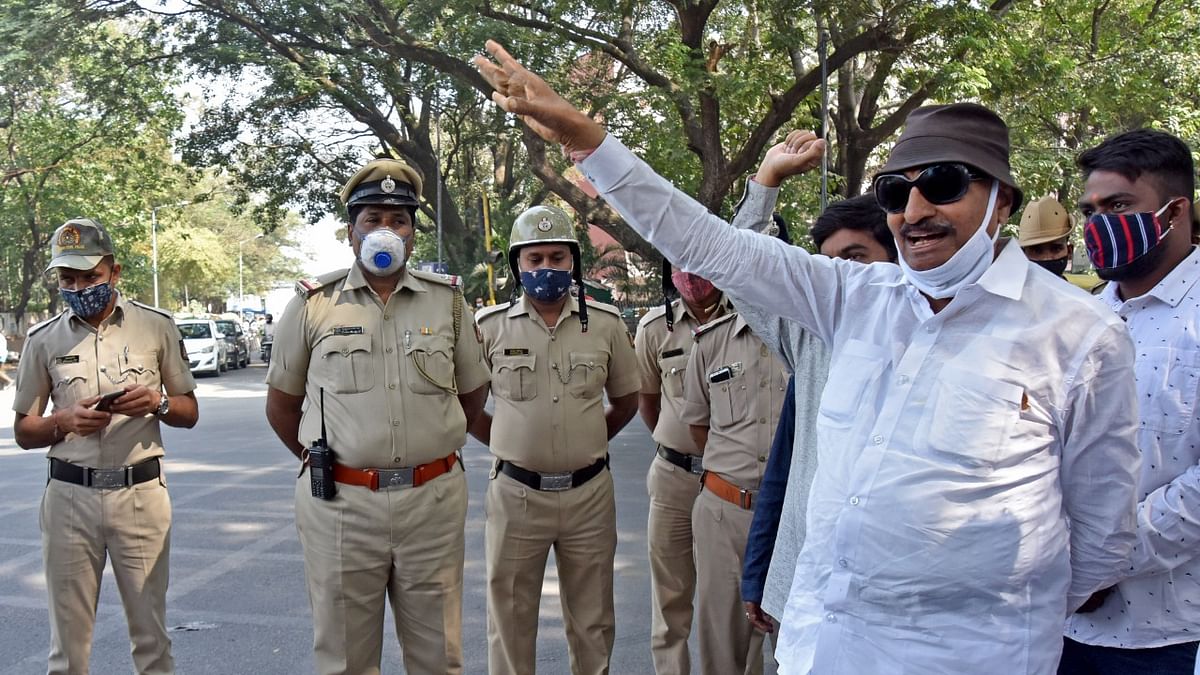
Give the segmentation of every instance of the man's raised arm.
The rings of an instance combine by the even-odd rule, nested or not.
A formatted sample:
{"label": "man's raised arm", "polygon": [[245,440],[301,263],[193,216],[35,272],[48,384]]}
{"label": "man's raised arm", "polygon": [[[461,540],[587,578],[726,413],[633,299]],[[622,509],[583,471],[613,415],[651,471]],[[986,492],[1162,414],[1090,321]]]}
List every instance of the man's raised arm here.
{"label": "man's raised arm", "polygon": [[[529,71],[497,43],[489,40],[485,47],[494,60],[478,55],[473,62],[495,91],[491,97],[503,110],[518,115],[529,128],[547,141],[560,144],[605,199],[640,234],[678,268],[703,276],[725,291],[786,318],[792,319],[829,341],[841,314],[843,277],[849,269],[776,240],[735,229],[655,173],[599,125],[553,91],[540,77]],[[790,162],[806,171],[818,165],[825,149],[825,142],[812,136],[792,148]]]}

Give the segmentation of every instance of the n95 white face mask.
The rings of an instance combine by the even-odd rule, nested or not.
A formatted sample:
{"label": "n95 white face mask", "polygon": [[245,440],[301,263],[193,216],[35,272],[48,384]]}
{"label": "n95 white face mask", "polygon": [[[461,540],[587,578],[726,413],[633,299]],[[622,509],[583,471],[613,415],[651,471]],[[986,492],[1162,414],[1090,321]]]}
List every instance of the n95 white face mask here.
{"label": "n95 white face mask", "polygon": [[405,265],[407,253],[406,239],[387,229],[377,229],[360,238],[361,244],[359,258],[366,270],[377,276],[388,276],[397,272]]}

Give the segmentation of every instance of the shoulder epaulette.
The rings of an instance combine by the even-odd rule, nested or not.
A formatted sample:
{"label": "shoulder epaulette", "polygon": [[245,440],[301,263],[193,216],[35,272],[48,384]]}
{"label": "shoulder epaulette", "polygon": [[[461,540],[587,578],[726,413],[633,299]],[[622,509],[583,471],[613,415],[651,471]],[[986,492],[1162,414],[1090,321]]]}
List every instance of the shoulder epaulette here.
{"label": "shoulder epaulette", "polygon": [[437,273],[411,269],[407,272],[417,278],[449,286],[457,290],[461,290],[462,285],[460,276]]}
{"label": "shoulder epaulette", "polygon": [[639,321],[639,326],[645,326],[656,320],[665,317],[666,310],[663,304],[657,304],[646,312]]}
{"label": "shoulder epaulette", "polygon": [[476,311],[475,318],[476,322],[477,322],[487,317],[497,314],[510,308],[512,302],[506,302],[482,308]]}
{"label": "shoulder epaulette", "polygon": [[1104,291],[1107,286],[1109,282],[1107,281],[1102,281],[1091,288],[1089,291],[1092,295],[1100,295]]}
{"label": "shoulder epaulette", "polygon": [[609,304],[593,301],[587,301],[587,307],[589,310],[596,309],[613,315],[620,319],[621,316],[620,310],[614,306]]}
{"label": "shoulder epaulette", "polygon": [[169,312],[161,308],[151,306],[135,300],[130,300],[130,303],[140,308],[145,309],[163,316],[173,322],[175,317]]}
{"label": "shoulder epaulette", "polygon": [[315,278],[306,278],[298,280],[295,285],[295,290],[298,295],[308,297],[317,291],[326,286],[345,277],[349,272],[349,268],[344,269],[322,275]]}
{"label": "shoulder epaulette", "polygon": [[57,315],[36,324],[28,329],[26,333],[26,337],[32,336],[37,332],[45,328],[64,316],[66,313],[66,309],[64,311]]}
{"label": "shoulder epaulette", "polygon": [[693,338],[698,341],[700,337],[737,316],[737,312],[731,312],[693,329]]}

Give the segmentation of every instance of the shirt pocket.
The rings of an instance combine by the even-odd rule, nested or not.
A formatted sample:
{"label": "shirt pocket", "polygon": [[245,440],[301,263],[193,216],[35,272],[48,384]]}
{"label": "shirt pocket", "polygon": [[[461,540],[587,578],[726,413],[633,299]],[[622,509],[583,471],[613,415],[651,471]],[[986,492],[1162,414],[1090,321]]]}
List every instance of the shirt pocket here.
{"label": "shirt pocket", "polygon": [[493,360],[494,374],[492,384],[497,396],[512,401],[527,401],[535,399],[537,394],[536,378],[536,356],[532,354],[522,355],[495,356]]}
{"label": "shirt pocket", "polygon": [[408,359],[407,382],[409,389],[415,393],[429,395],[457,393],[454,377],[453,356],[453,347],[449,339],[439,335],[413,335],[405,350]]}
{"label": "shirt pocket", "polygon": [[1197,399],[1200,388],[1200,351],[1192,349],[1168,348],[1153,348],[1148,351],[1138,370],[1139,389],[1145,392],[1146,404],[1141,416],[1141,425],[1149,430],[1172,435],[1182,435],[1195,424]]}
{"label": "shirt pocket", "polygon": [[934,386],[935,396],[931,404],[926,406],[917,430],[915,447],[951,457],[968,466],[992,466],[1003,458],[1013,426],[1018,418],[1025,390],[1020,386],[950,366],[943,367]]}
{"label": "shirt pocket", "polygon": [[123,355],[119,357],[122,384],[136,384],[156,388],[160,385],[158,357],[157,353],[149,352],[134,353],[130,352],[127,356]]}
{"label": "shirt pocket", "polygon": [[589,399],[601,396],[607,377],[607,355],[600,352],[570,352],[568,356],[569,366],[569,377],[567,385],[568,392],[574,397],[580,399]]}
{"label": "shirt pocket", "polygon": [[684,395],[684,377],[687,369],[688,353],[675,355],[665,358],[661,358],[658,362],[661,380],[661,393],[669,398],[682,399]]}
{"label": "shirt pocket", "polygon": [[81,399],[94,395],[98,390],[92,380],[95,375],[93,364],[81,358],[79,362],[54,364],[50,369],[53,384],[52,396],[56,406],[61,407],[68,406]]}
{"label": "shirt pocket", "polygon": [[735,373],[729,379],[714,383],[708,380],[707,373],[704,378],[708,382],[710,413],[710,427],[728,428],[748,415],[749,397],[752,393],[747,386],[747,376],[745,368],[738,368]]}
{"label": "shirt pocket", "polygon": [[832,427],[848,429],[862,410],[874,411],[875,392],[880,378],[888,363],[887,353],[882,347],[856,339],[849,339],[831,365],[826,384],[821,397],[817,423]]}
{"label": "shirt pocket", "polygon": [[323,381],[332,388],[333,393],[342,394],[362,393],[371,390],[375,383],[375,373],[372,362],[372,339],[370,335],[331,335],[320,341],[317,346],[321,359],[319,372]]}

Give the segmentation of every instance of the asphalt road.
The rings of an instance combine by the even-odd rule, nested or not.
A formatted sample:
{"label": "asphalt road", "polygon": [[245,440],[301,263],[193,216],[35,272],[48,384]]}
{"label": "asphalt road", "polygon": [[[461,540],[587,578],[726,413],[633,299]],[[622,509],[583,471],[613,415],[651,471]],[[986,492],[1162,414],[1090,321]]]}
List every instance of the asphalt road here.
{"label": "asphalt road", "polygon": [[[198,379],[201,421],[194,430],[166,429],[166,472],[174,510],[168,619],[179,674],[290,674],[311,672],[311,617],[304,585],[302,557],[293,518],[293,491],[296,463],[272,435],[263,415],[265,369],[257,362],[251,368]],[[49,638],[38,513],[47,470],[43,452],[21,451],[12,440],[11,392],[0,392],[4,423],[0,427],[0,643],[0,675],[44,674]],[[645,426],[636,418],[610,445],[616,489],[619,540],[615,568],[617,631],[612,664],[613,674],[652,673],[649,646],[650,607],[645,532],[647,505],[645,478],[654,447]],[[470,490],[467,524],[463,638],[467,673],[486,673],[486,637],[483,498],[491,459],[485,448],[471,439],[464,453]],[[91,672],[100,675],[131,672],[125,620],[113,579],[106,569],[99,605]],[[554,565],[551,557],[544,585],[538,639],[538,674],[570,673]],[[389,615],[384,641],[383,672],[404,673]]]}

